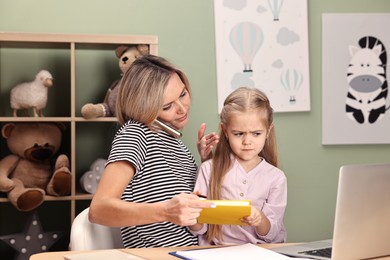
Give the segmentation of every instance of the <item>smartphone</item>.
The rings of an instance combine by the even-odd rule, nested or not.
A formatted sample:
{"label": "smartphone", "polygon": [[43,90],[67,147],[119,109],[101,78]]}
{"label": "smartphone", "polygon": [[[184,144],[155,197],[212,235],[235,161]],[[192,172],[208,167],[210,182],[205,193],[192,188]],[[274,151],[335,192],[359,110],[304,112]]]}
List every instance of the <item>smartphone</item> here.
{"label": "smartphone", "polygon": [[154,122],[155,124],[156,125],[162,129],[176,138],[178,138],[182,137],[182,133],[175,129],[160,121],[156,119]]}

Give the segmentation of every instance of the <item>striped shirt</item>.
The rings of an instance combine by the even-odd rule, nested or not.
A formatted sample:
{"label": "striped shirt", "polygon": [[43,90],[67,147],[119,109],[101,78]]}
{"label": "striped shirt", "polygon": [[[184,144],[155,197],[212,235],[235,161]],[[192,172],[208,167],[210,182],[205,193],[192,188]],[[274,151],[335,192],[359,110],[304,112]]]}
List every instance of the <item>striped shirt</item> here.
{"label": "striped shirt", "polygon": [[[129,162],[135,167],[135,173],[132,180],[127,186],[122,196],[122,200],[131,202],[152,203],[163,201],[169,199],[181,193],[191,193],[194,187],[197,171],[197,167],[194,159],[191,153],[181,140],[177,139],[162,131],[158,132],[153,132],[146,126],[136,121],[130,120],[119,129],[113,141],[108,163],[124,160]],[[124,246],[128,248],[157,247],[186,246],[197,245],[197,239],[185,228],[169,222],[161,222],[136,226],[122,227],[121,230]]]}

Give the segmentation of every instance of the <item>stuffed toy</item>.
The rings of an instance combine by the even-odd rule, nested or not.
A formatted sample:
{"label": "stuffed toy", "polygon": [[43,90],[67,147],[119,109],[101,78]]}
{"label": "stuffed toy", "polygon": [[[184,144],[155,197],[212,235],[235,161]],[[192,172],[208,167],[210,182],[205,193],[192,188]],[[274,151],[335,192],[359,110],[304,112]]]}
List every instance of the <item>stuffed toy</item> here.
{"label": "stuffed toy", "polygon": [[107,160],[100,158],[98,158],[91,164],[90,169],[81,176],[80,181],[80,185],[83,190],[89,193],[94,194],[100,181],[102,175],[104,171]]}
{"label": "stuffed toy", "polygon": [[47,122],[29,123],[7,123],[2,128],[2,135],[6,140],[10,154],[0,160],[0,192],[6,192],[11,203],[20,211],[30,211],[38,207],[44,200],[44,195],[62,196],[69,195],[71,188],[71,172],[69,168],[69,160],[67,156],[62,154],[55,158],[55,156],[61,145],[62,132],[66,126],[56,123]]}
{"label": "stuffed toy", "polygon": [[[117,94],[119,90],[120,79],[112,83],[108,89],[105,96],[103,103],[94,104],[90,103],[86,104],[81,108],[81,112],[82,116],[86,119],[90,119],[102,117],[108,117],[115,116],[115,106]],[[130,66],[136,59],[149,53],[149,49],[148,45],[142,44],[137,45],[121,46],[117,47],[115,51],[116,55],[119,59],[119,66],[121,73],[121,78]]]}
{"label": "stuffed toy", "polygon": [[52,87],[53,83],[53,78],[51,74],[46,70],[40,70],[36,76],[34,81],[21,83],[15,86],[11,89],[10,96],[10,105],[13,110],[13,116],[17,118],[17,111],[21,109],[25,110],[25,115],[28,116],[28,109],[32,109],[34,117],[43,117],[43,109],[46,107],[48,94],[48,88]]}

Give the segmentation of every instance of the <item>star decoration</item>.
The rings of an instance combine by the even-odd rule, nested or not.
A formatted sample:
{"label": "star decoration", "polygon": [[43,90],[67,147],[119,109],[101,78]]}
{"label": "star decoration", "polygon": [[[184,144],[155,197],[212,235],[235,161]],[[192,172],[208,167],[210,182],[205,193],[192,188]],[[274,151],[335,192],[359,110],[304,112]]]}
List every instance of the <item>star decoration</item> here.
{"label": "star decoration", "polygon": [[3,236],[0,236],[0,239],[15,249],[18,253],[14,260],[28,260],[31,255],[36,253],[45,252],[62,236],[61,232],[44,232],[41,225],[38,215],[35,210],[29,217],[23,233],[20,233]]}

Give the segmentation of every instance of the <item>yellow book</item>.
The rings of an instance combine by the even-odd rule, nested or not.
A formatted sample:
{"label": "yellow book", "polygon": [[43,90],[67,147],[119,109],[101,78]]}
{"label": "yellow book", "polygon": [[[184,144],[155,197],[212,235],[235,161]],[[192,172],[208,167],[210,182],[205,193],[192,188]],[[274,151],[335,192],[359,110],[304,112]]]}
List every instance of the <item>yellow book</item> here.
{"label": "yellow book", "polygon": [[206,200],[213,203],[217,206],[214,208],[206,208],[202,210],[198,219],[198,223],[211,224],[218,224],[239,225],[247,225],[239,220],[242,218],[249,216],[251,212],[251,200]]}

